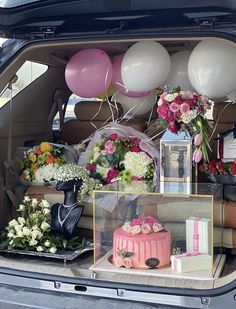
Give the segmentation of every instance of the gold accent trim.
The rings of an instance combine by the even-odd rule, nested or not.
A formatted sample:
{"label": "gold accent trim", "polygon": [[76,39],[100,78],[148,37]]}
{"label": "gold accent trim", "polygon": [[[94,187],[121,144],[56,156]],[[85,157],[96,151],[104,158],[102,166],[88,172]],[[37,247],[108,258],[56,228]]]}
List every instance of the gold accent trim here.
{"label": "gold accent trim", "polygon": [[175,182],[184,183],[182,182],[190,183],[191,181],[191,177],[187,176],[189,177],[182,178],[174,177],[170,177],[160,176],[160,181],[163,182]]}

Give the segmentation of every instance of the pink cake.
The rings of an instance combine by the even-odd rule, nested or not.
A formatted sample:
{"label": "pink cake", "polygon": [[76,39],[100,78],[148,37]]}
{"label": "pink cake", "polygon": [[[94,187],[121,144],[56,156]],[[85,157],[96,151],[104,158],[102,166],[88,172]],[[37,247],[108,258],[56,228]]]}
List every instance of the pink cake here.
{"label": "pink cake", "polygon": [[161,225],[156,218],[149,216],[146,217],[138,218],[130,222],[126,223],[120,228],[114,231],[113,236],[113,262],[117,267],[136,268],[153,268],[170,264],[171,239],[171,235],[169,231],[163,229]]}

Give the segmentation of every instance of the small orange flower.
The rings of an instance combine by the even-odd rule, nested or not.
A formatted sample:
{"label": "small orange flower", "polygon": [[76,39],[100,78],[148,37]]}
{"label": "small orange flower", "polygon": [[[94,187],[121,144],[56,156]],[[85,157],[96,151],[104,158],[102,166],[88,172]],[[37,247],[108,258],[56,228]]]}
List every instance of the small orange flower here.
{"label": "small orange flower", "polygon": [[39,149],[43,152],[51,152],[53,149],[53,147],[50,143],[46,142],[42,142],[39,147],[41,148]]}
{"label": "small orange flower", "polygon": [[50,155],[46,158],[45,162],[48,164],[53,163],[55,163],[55,159],[54,156]]}
{"label": "small orange flower", "polygon": [[35,153],[38,155],[42,154],[42,152],[40,148],[41,147],[36,147],[35,149]]}

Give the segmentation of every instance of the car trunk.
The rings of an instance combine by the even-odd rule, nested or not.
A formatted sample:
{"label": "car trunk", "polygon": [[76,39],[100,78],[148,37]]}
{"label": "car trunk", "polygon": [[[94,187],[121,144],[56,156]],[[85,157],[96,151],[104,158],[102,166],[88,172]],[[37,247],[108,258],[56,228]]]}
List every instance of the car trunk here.
{"label": "car trunk", "polygon": [[[138,2],[137,9],[132,11],[125,1],[120,1],[120,5],[114,10],[116,3],[112,0],[112,15],[109,1],[98,1],[101,6],[95,8],[100,11],[94,20],[94,7],[89,6],[89,12],[80,16],[72,16],[65,18],[66,13],[64,5],[58,5],[58,17],[52,20],[49,18],[52,14],[49,1],[45,1],[48,5],[48,12],[42,23],[35,19],[40,10],[40,5],[36,7],[37,3],[33,3],[28,12],[27,22],[23,23],[20,8],[14,8],[9,18],[3,18],[2,33],[7,37],[15,37],[21,40],[21,45],[17,46],[14,52],[4,55],[4,61],[1,65],[1,71],[0,90],[3,90],[26,60],[49,66],[46,72],[14,97],[12,103],[12,110],[10,114],[10,104],[5,104],[0,110],[0,145],[1,149],[0,162],[2,171],[0,191],[1,209],[0,207],[1,227],[4,227],[11,218],[16,216],[16,210],[10,198],[6,194],[6,190],[11,189],[20,201],[26,189],[14,178],[8,179],[6,188],[6,178],[7,174],[4,162],[13,158],[19,148],[31,143],[36,144],[44,140],[53,141],[52,122],[57,110],[51,114],[55,91],[59,89],[63,92],[63,99],[66,103],[71,93],[65,82],[64,77],[65,66],[71,56],[79,50],[90,48],[104,49],[110,57],[125,53],[129,47],[137,41],[152,40],[159,42],[167,49],[170,54],[183,50],[191,50],[204,38],[215,38],[234,41],[234,5],[226,9],[219,5],[213,10],[211,4],[205,6],[194,3],[193,8],[178,8],[178,1],[168,9],[163,7],[161,16],[157,20],[158,8],[154,7],[150,10],[146,10],[142,1]],[[202,307],[208,304],[210,298],[215,299],[220,295],[230,293],[235,288],[236,276],[236,266],[235,247],[227,245],[222,249],[227,258],[220,277],[206,280],[166,277],[145,276],[100,272],[95,276],[94,272],[89,269],[93,262],[93,252],[88,252],[65,265],[63,261],[47,258],[19,255],[4,254],[0,256],[1,283],[9,285],[39,289],[43,291],[48,291],[113,298],[148,303],[154,303],[187,307]],[[71,1],[70,12],[73,7],[77,9],[78,1]],[[84,230],[85,235],[92,237],[92,231]],[[12,129],[9,132],[9,117],[11,117]],[[88,3],[90,1],[81,1],[80,5]],[[204,16],[203,11],[209,12]],[[168,300],[164,297],[168,293]]]}

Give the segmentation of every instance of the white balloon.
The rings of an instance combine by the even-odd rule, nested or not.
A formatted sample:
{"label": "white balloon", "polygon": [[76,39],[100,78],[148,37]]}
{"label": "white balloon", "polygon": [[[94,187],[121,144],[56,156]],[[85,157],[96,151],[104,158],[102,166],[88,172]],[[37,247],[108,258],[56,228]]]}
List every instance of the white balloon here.
{"label": "white balloon", "polygon": [[223,97],[231,92],[235,89],[236,71],[236,46],[232,43],[215,39],[210,40],[204,40],[199,43],[194,49],[190,57],[188,65],[188,73],[190,81],[192,85],[198,92],[207,96],[211,98],[216,98]]}
{"label": "white balloon", "polygon": [[171,67],[170,72],[164,84],[165,86],[169,86],[170,88],[174,88],[180,86],[181,90],[187,90],[194,91],[194,89],[188,78],[188,63],[191,52],[190,50],[184,50],[186,51],[181,51],[174,53],[171,57]]}
{"label": "white balloon", "polygon": [[231,93],[227,94],[227,99],[228,99],[233,102],[236,102],[236,90],[232,91]]}
{"label": "white balloon", "polygon": [[119,92],[117,92],[113,95],[112,100],[114,102],[118,102],[122,105],[123,111],[124,114],[128,113],[130,115],[139,116],[147,114],[153,107],[156,103],[157,95],[155,90],[154,90],[150,93],[151,94],[144,97],[140,97],[136,98],[126,96]]}
{"label": "white balloon", "polygon": [[135,44],[128,49],[124,56],[121,67],[121,75],[123,83],[126,88],[131,91],[137,92],[148,91],[153,89],[161,85],[166,79],[170,71],[170,57],[166,49],[160,44],[154,41],[142,41]]}

